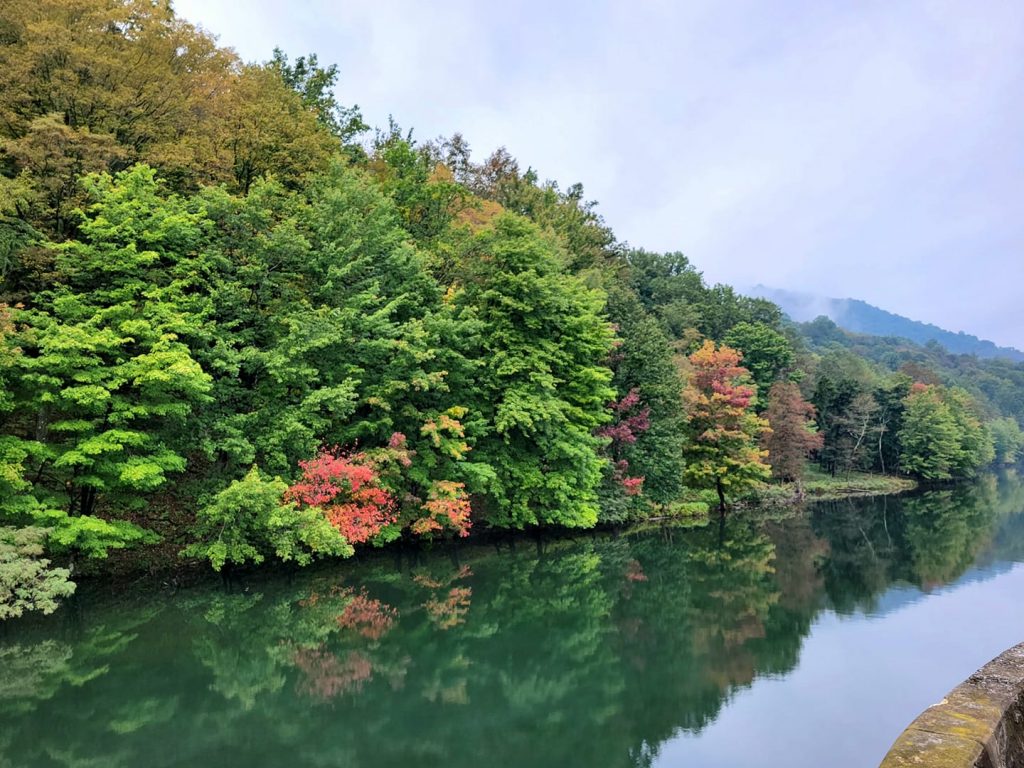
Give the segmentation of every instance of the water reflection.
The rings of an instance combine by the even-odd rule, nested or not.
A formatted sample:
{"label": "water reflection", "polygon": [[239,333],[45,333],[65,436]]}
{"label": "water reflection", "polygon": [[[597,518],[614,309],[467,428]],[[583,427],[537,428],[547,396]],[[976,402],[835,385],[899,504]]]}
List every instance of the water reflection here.
{"label": "water reflection", "polygon": [[918,596],[960,578],[974,564],[1022,560],[1024,550],[1024,488],[1012,475],[902,500],[884,499],[817,506],[811,513],[764,523],[737,516],[724,525],[630,536],[590,536],[548,542],[432,551],[398,560],[379,556],[357,566],[279,577],[258,577],[224,589],[196,589],[139,605],[79,601],[76,608],[47,619],[10,625],[0,639],[0,766],[318,765],[331,766],[498,765],[650,765],[665,742],[682,732],[700,733],[738,692],[767,676],[782,678],[797,665],[805,637],[821,612],[879,616],[894,607],[892,585],[913,585]]}

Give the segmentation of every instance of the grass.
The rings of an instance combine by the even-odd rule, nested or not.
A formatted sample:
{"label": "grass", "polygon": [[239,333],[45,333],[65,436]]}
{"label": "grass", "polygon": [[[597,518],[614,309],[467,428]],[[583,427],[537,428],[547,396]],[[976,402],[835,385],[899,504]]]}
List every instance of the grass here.
{"label": "grass", "polygon": [[917,483],[913,480],[908,478],[859,472],[851,472],[847,474],[838,474],[834,477],[822,471],[815,465],[808,465],[802,484],[802,490],[794,483],[775,483],[756,490],[742,501],[747,504],[776,505],[793,503],[799,501],[824,501],[844,498],[894,494],[916,489]]}

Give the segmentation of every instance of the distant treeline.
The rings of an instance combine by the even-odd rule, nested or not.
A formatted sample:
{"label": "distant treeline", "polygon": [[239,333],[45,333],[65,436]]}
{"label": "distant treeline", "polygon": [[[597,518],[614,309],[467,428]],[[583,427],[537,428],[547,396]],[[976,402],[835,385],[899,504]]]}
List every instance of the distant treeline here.
{"label": "distant treeline", "polygon": [[953,332],[928,323],[912,320],[856,299],[823,298],[759,285],[753,289],[753,294],[776,302],[789,317],[799,322],[811,321],[820,316],[826,316],[844,329],[853,333],[904,339],[923,345],[934,342],[950,353],[961,355],[972,355],[982,358],[999,358],[1015,363],[1024,362],[1024,352],[1014,348],[998,346],[994,343],[963,332]]}

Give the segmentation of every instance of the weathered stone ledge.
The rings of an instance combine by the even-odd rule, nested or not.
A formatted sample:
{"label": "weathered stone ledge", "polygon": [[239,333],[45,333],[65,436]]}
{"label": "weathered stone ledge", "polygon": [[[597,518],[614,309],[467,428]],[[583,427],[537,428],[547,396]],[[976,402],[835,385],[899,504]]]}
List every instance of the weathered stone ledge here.
{"label": "weathered stone ledge", "polygon": [[881,768],[904,768],[909,766],[935,768],[1024,768],[1024,642],[1005,652],[979,670],[947,695],[943,700],[924,711],[899,737],[881,764]]}

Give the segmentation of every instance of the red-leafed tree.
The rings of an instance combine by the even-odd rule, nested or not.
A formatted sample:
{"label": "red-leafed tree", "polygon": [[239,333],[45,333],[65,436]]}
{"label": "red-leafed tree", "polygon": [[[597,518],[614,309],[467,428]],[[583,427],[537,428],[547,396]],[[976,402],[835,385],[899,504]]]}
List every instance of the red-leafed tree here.
{"label": "red-leafed tree", "polygon": [[[628,446],[635,444],[639,436],[650,428],[650,409],[642,403],[639,391],[633,388],[622,399],[611,403],[610,408],[613,414],[613,421],[597,430],[595,434],[608,440],[605,452],[610,461],[606,476],[606,483],[610,480],[611,487],[626,496],[639,496],[643,489],[644,477],[631,475],[629,461],[624,454]],[[607,516],[609,506],[607,497],[605,503]]]}
{"label": "red-leafed tree", "polygon": [[363,452],[349,453],[324,449],[313,459],[299,463],[303,473],[301,479],[286,490],[284,499],[301,505],[320,508],[329,521],[353,544],[366,542],[397,521],[395,498],[380,483],[380,478],[369,456]]}
{"label": "red-leafed tree", "polygon": [[758,440],[768,428],[767,422],[753,412],[755,392],[748,371],[740,365],[741,353],[723,344],[719,349],[709,340],[689,357],[690,381],[684,395],[688,408],[687,441],[684,450],[686,480],[695,487],[717,490],[721,512],[725,511],[727,493],[733,493],[757,484],[770,476],[770,469],[764,461],[767,452],[759,448]]}
{"label": "red-leafed tree", "polygon": [[821,448],[823,444],[823,435],[816,430],[814,420],[816,413],[815,407],[803,398],[798,386],[794,382],[780,381],[771,386],[766,414],[771,429],[762,440],[763,447],[768,450],[768,460],[775,478],[799,483],[803,476],[806,460],[812,452]]}

